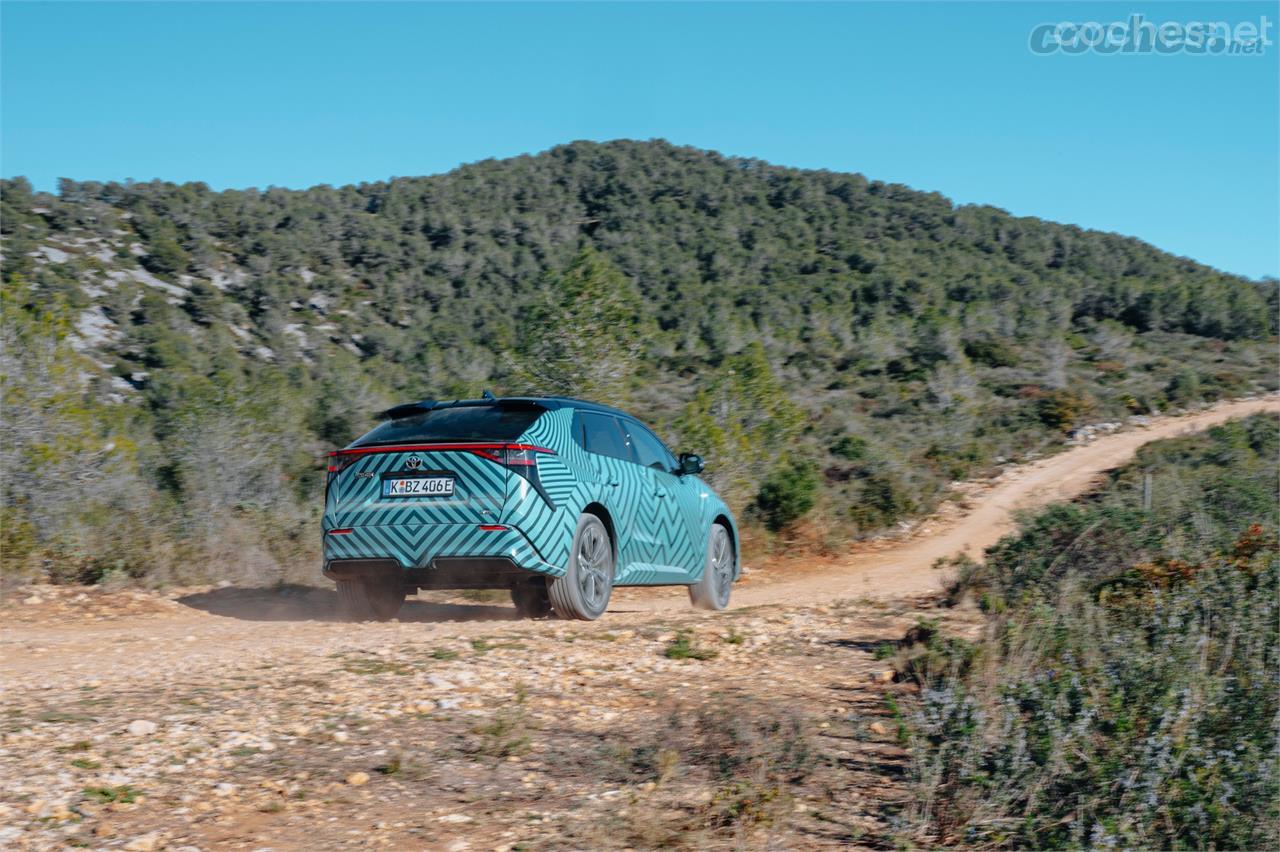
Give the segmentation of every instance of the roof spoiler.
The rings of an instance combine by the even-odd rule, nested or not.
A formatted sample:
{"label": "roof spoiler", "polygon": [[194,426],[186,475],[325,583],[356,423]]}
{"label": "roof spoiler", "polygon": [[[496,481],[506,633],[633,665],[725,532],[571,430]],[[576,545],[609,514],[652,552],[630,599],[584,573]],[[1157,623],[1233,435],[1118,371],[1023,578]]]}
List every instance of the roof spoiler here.
{"label": "roof spoiler", "polygon": [[378,413],[376,417],[380,420],[391,420],[400,419],[431,410],[438,405],[437,400],[424,400],[416,402],[398,405]]}
{"label": "roof spoiler", "polygon": [[448,408],[458,406],[493,404],[504,405],[531,405],[546,408],[556,406],[548,406],[548,401],[554,402],[554,400],[543,400],[536,398],[497,398],[487,389],[479,400],[463,399],[448,401],[426,400],[398,405],[380,412],[375,416],[380,420],[393,420],[411,416],[439,408]]}

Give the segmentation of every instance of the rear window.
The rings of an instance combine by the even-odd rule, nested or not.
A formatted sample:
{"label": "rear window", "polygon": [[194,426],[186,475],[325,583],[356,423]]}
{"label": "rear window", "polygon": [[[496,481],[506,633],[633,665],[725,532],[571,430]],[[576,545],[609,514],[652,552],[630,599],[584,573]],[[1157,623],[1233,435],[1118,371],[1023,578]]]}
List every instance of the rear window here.
{"label": "rear window", "polygon": [[538,406],[482,405],[431,410],[403,418],[384,422],[353,443],[354,447],[384,444],[466,441],[511,441],[521,436],[546,409]]}

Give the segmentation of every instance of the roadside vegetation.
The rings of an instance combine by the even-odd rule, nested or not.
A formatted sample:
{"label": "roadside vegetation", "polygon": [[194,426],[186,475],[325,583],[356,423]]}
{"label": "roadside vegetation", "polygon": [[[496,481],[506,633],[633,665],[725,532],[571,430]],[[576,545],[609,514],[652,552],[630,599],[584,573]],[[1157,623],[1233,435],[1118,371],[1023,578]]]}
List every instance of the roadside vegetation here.
{"label": "roadside vegetation", "polygon": [[6,578],[47,577],[56,581],[199,580],[215,565],[218,579],[261,582],[315,576],[324,453],[369,429],[372,414],[393,401],[498,393],[569,392],[623,405],[654,424],[675,449],[703,452],[711,480],[748,524],[749,547],[834,548],[928,512],[947,497],[949,483],[1055,449],[1072,429],[1276,388],[1276,286],[1220,273],[1131,239],[1005,214],[849,174],[801,171],[661,143],[573,143],[536,156],[478,163],[444,175],[349,186],[214,192],[200,184],[63,182],[58,195],[34,193],[23,178],[0,181],[2,260],[0,564]]}
{"label": "roadside vegetation", "polygon": [[949,845],[1013,848],[1266,848],[1280,835],[1276,754],[1280,698],[1280,552],[1276,544],[1280,430],[1274,417],[1254,416],[1198,435],[1150,444],[1095,494],[1024,519],[1020,531],[990,549],[982,566],[963,562],[952,598],[981,606],[990,619],[978,643],[961,642],[926,627],[898,657],[899,671],[921,687],[918,702],[899,705],[902,737],[913,753],[915,796],[913,826],[922,836]]}

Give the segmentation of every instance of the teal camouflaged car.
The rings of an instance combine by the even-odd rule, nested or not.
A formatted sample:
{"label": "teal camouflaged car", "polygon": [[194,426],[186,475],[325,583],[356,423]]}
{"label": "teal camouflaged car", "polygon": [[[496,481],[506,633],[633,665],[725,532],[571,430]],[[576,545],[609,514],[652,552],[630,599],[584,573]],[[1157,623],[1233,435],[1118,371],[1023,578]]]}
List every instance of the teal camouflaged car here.
{"label": "teal camouflaged car", "polygon": [[625,585],[686,585],[694,606],[723,610],[739,572],[737,526],[727,506],[698,475],[704,467],[698,455],[674,456],[653,432],[628,413],[603,405],[558,396],[484,399],[413,403],[384,411],[381,424],[349,446],[330,454],[323,523],[324,575],[336,581],[343,616],[356,620],[394,618],[407,594],[419,589],[509,589],[518,611],[524,616],[595,620],[606,610],[613,587]]}

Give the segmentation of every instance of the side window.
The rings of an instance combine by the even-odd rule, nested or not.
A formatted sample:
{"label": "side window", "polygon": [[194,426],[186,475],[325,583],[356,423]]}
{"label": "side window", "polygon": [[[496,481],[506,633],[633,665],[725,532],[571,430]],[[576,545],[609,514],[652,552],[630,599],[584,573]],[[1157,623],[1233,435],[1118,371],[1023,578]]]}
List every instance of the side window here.
{"label": "side window", "polygon": [[628,441],[616,419],[612,416],[591,412],[581,411],[579,415],[583,426],[585,447],[589,452],[629,461],[633,461]]}
{"label": "side window", "polygon": [[676,461],[670,452],[652,432],[639,423],[624,420],[624,427],[628,432],[639,463],[644,466],[670,473],[676,468]]}

